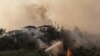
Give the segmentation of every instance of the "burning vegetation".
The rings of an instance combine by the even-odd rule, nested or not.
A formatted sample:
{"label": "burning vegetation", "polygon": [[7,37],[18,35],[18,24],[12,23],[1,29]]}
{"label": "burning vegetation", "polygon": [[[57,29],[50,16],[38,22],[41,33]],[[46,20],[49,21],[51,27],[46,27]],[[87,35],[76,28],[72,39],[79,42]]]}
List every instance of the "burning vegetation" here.
{"label": "burning vegetation", "polygon": [[[47,16],[47,11],[45,7],[43,6],[42,6],[35,4],[31,4],[27,5],[27,6],[23,4],[20,8],[20,10],[16,10],[18,9],[14,10],[18,12],[18,16],[17,18],[16,14],[12,15],[11,15],[14,20],[14,18],[17,19],[26,18],[28,19],[24,21],[26,22],[22,24],[26,25],[29,23],[26,21],[30,19],[32,25],[37,25],[40,27],[32,26],[28,26],[24,27],[21,29],[17,30],[13,30],[6,32],[6,30],[1,28],[0,31],[0,56],[100,56],[100,35],[97,35],[91,34],[87,32],[83,32],[79,29],[77,27],[73,30],[69,30],[61,28],[57,26],[57,27],[50,25],[54,22]],[[19,25],[23,22],[20,20],[19,20],[16,25],[20,26]],[[27,14],[25,15],[23,15],[23,12]],[[49,25],[44,25],[44,24],[48,24]],[[9,17],[11,16],[9,16],[8,19],[10,19]],[[11,27],[10,27],[8,28],[13,28]],[[18,11],[20,11],[19,13]],[[13,24],[12,22],[11,24]],[[7,7],[8,9],[8,6]],[[19,9],[19,6],[18,8]],[[40,26],[41,25],[43,26]]]}
{"label": "burning vegetation", "polygon": [[[3,29],[0,29],[0,56],[100,56],[100,52],[99,41],[97,40],[100,40],[99,38],[99,34],[97,37],[97,35],[93,35],[88,33],[82,32],[77,28],[76,27],[74,31],[66,30],[63,29],[63,28],[59,30],[55,27],[50,25],[44,25],[39,27],[31,26],[27,26],[19,30],[14,30],[7,32]],[[90,39],[93,38],[93,40]]]}

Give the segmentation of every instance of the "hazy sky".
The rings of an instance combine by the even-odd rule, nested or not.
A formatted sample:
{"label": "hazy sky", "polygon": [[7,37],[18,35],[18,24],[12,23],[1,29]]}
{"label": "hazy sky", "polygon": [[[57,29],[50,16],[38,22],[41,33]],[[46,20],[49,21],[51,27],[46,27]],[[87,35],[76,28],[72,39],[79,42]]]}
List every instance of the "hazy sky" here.
{"label": "hazy sky", "polygon": [[[47,21],[47,23],[49,19],[53,20],[51,21],[56,21],[57,24],[61,24],[60,25],[65,27],[66,28],[72,28],[76,26],[83,30],[84,30],[94,33],[100,33],[100,24],[99,26],[100,22],[100,1],[98,0],[0,0],[0,27],[7,28],[9,30],[22,27],[28,25],[36,25],[45,24],[46,22],[44,24],[44,21]],[[41,12],[42,14],[41,8],[44,6],[47,10],[46,15],[47,18],[49,18],[48,20],[42,19],[41,16]],[[36,4],[36,6],[33,5]],[[40,9],[38,9],[39,7]],[[36,16],[33,16],[34,15]]]}

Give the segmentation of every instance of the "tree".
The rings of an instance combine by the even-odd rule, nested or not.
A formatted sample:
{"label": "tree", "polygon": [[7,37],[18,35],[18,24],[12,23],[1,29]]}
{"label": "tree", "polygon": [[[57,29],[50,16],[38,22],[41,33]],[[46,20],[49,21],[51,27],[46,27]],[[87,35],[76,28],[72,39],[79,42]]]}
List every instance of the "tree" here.
{"label": "tree", "polygon": [[5,33],[5,29],[2,29],[1,27],[0,31],[0,35],[3,35],[1,34]]}

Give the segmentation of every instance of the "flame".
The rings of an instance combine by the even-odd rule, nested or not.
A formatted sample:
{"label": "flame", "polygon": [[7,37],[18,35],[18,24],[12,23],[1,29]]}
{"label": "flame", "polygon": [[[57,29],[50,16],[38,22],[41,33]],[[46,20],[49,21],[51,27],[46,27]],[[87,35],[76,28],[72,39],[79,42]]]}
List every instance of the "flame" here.
{"label": "flame", "polygon": [[66,56],[71,56],[71,51],[68,47]]}

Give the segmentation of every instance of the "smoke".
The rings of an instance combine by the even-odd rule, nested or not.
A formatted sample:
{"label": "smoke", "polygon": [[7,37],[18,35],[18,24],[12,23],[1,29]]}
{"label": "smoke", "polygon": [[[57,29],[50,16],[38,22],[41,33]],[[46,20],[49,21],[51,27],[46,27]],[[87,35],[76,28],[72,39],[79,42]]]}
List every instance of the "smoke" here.
{"label": "smoke", "polygon": [[55,41],[55,43],[54,43],[44,51],[48,53],[50,54],[50,53],[54,55],[52,56],[58,56],[56,55],[64,52],[62,52],[63,50],[63,42],[61,41]]}
{"label": "smoke", "polygon": [[[81,51],[81,48],[80,47],[84,48],[82,50],[88,51],[89,50],[93,51],[93,53],[97,53],[98,50],[100,50],[100,35],[94,35],[87,32],[83,32],[79,29],[76,26],[75,30],[71,30],[73,31],[69,30],[61,29],[59,30],[54,27],[50,25],[44,25],[39,27],[33,26],[27,26],[21,29],[17,30],[13,30],[8,32],[4,32],[4,33],[0,35],[0,49],[1,51],[8,50],[17,50],[22,48],[23,49],[29,49],[27,50],[34,49],[39,49],[44,51],[48,53],[49,54],[56,56],[57,55],[61,55],[59,54],[65,55],[66,53],[67,48],[69,48],[73,52],[75,51],[76,53],[77,51],[79,55]],[[85,54],[89,54],[89,52],[85,52]],[[82,53],[84,53],[83,51]]]}
{"label": "smoke", "polygon": [[48,12],[48,17],[49,17],[54,21],[56,21],[56,23],[61,24],[59,25],[66,27],[64,28],[68,28],[72,29],[76,26],[80,28],[81,30],[86,31],[93,33],[100,33],[100,29],[98,28],[100,28],[99,24],[100,18],[99,13],[100,15],[100,5],[99,7],[100,3],[99,4],[100,1],[98,0],[91,0],[93,1],[89,0],[82,0],[84,1],[78,0],[73,1],[75,0],[51,0],[49,1],[47,0],[42,1],[46,4],[47,4]]}
{"label": "smoke", "polygon": [[[75,41],[71,42],[73,43],[72,47],[73,46],[77,48],[77,47],[80,48],[78,47],[83,47],[87,49],[95,48],[99,48],[100,46],[99,41],[100,43],[100,35],[97,35],[91,34],[87,32],[83,32],[79,30],[76,29],[71,32],[71,37],[70,38]],[[97,43],[98,43],[98,44],[97,45]]]}
{"label": "smoke", "polygon": [[[61,26],[64,26],[64,28],[72,29],[76,26],[80,28],[81,30],[86,31],[93,33],[100,33],[100,29],[98,28],[100,28],[99,23],[100,19],[98,18],[100,18],[99,13],[100,15],[100,8],[99,4],[100,6],[99,0],[82,0],[84,1],[77,0],[73,1],[75,0],[28,0],[30,1],[26,0],[0,0],[0,26],[4,28],[7,28],[9,30],[22,27],[22,26],[31,25],[38,25],[49,24],[53,23],[51,22],[52,20],[54,25],[55,23],[53,22],[55,22]],[[45,15],[45,16],[43,15],[44,13]],[[43,9],[44,8],[46,9]],[[47,12],[44,12],[45,11]]]}
{"label": "smoke", "polygon": [[33,0],[35,1],[31,0],[30,1],[24,0],[26,1],[22,0],[10,0],[12,1],[4,0],[0,0],[0,27],[6,28],[8,30],[16,29],[29,25],[36,25],[37,26],[46,24],[47,25],[52,23],[53,22],[49,19],[48,18],[46,15],[46,11],[47,11],[45,7],[40,3],[39,2],[38,0]]}

